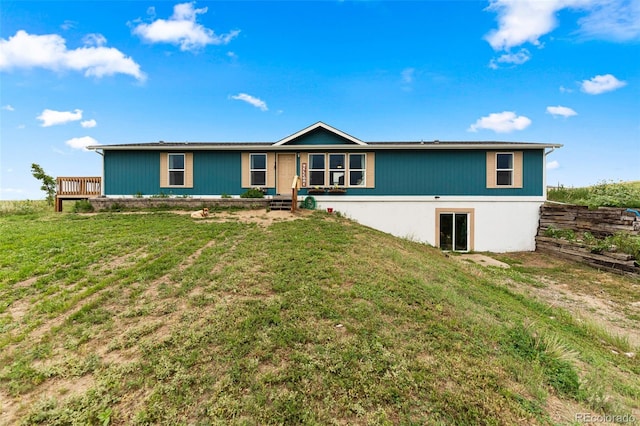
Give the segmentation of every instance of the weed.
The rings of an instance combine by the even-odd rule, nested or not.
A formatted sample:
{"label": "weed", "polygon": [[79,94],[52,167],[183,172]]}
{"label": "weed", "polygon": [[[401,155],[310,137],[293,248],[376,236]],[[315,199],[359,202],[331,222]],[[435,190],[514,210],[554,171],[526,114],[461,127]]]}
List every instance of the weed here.
{"label": "weed", "polygon": [[73,212],[76,213],[81,213],[92,212],[94,209],[91,203],[87,200],[80,200],[76,201],[73,208]]}
{"label": "weed", "polygon": [[264,192],[261,190],[257,188],[251,188],[246,191],[239,196],[242,198],[264,198]]}
{"label": "weed", "polygon": [[593,209],[603,206],[616,207],[625,207],[636,208],[640,207],[640,182],[622,182],[616,183],[609,181],[601,181],[595,185],[584,188],[566,188],[562,186],[548,190],[548,199],[550,200],[586,206]]}

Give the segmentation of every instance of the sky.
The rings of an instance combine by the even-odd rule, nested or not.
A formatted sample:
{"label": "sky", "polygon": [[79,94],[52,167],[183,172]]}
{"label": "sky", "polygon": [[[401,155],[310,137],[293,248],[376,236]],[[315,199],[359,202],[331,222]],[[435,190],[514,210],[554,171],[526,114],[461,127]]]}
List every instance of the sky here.
{"label": "sky", "polygon": [[31,163],[38,163],[50,176],[101,176],[101,155],[85,149],[89,145],[167,141],[184,142],[275,142],[321,120],[363,141],[504,141],[564,144],[547,156],[547,184],[578,187],[608,181],[640,180],[640,1],[628,0],[346,1],[169,1],[159,0],[21,1],[2,0],[0,7],[0,199],[43,199],[40,182],[31,176]]}

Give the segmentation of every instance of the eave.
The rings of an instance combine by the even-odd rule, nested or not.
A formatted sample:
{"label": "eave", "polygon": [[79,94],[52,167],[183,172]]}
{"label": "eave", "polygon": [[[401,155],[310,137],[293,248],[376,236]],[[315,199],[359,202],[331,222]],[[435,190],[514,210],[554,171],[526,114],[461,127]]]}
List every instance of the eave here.
{"label": "eave", "polygon": [[563,144],[545,143],[492,142],[410,142],[406,143],[392,142],[378,142],[361,145],[356,144],[352,145],[277,145],[266,143],[210,143],[188,142],[181,143],[166,142],[162,143],[123,144],[115,145],[96,145],[88,146],[87,149],[96,151],[100,150],[105,151],[111,150],[116,151],[242,151],[295,151],[299,152],[320,151],[371,151],[394,150],[507,150],[523,150],[555,148],[561,148]]}

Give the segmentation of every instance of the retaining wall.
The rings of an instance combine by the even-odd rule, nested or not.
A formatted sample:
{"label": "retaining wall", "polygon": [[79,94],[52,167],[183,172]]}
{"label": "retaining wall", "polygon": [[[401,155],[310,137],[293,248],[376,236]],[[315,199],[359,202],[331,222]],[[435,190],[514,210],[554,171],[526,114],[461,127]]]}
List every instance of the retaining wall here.
{"label": "retaining wall", "polygon": [[577,236],[587,231],[597,238],[603,238],[621,232],[633,235],[640,235],[640,217],[624,208],[606,208],[602,207],[591,211],[587,207],[581,206],[554,204],[544,204],[540,209],[540,218],[538,232],[536,238],[536,251],[544,252],[588,264],[597,268],[619,273],[640,276],[640,264],[632,256],[622,253],[599,251],[579,241],[569,241],[557,238],[546,237],[545,232],[550,228],[574,231]]}

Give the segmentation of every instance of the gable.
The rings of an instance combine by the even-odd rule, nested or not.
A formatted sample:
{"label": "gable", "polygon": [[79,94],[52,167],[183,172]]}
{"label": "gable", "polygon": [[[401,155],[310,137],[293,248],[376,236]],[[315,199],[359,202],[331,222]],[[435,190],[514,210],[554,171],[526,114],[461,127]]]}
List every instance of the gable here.
{"label": "gable", "polygon": [[287,145],[296,145],[294,146],[303,145],[353,145],[353,142],[323,128],[317,128],[294,139],[287,142]]}
{"label": "gable", "polygon": [[273,144],[273,146],[292,145],[368,145],[354,137],[321,122],[318,122]]}

